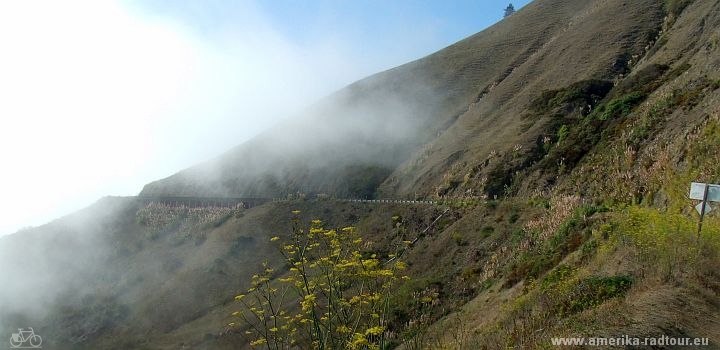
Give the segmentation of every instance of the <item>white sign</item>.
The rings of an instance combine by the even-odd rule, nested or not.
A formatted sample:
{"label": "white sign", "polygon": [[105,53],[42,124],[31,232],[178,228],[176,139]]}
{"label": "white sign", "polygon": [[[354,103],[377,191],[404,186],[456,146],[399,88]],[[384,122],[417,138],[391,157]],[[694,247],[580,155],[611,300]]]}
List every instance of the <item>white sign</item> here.
{"label": "white sign", "polygon": [[[702,202],[695,206],[695,208],[699,214],[702,214],[703,207],[703,203]],[[707,203],[705,203],[705,208],[704,213],[707,214],[714,209]]]}
{"label": "white sign", "polygon": [[690,190],[690,199],[703,200],[706,185],[707,187],[708,185],[707,201],[720,202],[720,185],[712,184],[698,183],[692,182]]}

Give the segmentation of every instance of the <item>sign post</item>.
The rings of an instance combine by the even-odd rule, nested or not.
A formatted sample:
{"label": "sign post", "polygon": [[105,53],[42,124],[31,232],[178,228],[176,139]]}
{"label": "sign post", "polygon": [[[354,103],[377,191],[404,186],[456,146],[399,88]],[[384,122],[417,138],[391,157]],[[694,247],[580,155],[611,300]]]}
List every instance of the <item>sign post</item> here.
{"label": "sign post", "polygon": [[705,213],[706,208],[709,189],[709,186],[705,183],[704,190],[701,206],[700,217],[698,227],[698,231],[697,235],[698,239],[699,240],[702,228],[702,224]]}
{"label": "sign post", "polygon": [[701,200],[701,203],[696,206],[696,209],[700,215],[698,226],[698,240],[702,229],[702,224],[705,214],[711,211],[712,207],[707,202],[709,201],[720,202],[720,185],[715,184],[699,183],[692,182],[690,190],[690,199]]}

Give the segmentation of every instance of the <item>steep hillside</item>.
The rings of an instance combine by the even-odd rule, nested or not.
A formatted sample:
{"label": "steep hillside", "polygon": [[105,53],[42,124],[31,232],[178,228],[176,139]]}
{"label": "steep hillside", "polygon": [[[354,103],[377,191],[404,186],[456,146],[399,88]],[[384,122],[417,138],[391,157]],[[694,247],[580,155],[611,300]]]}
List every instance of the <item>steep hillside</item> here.
{"label": "steep hillside", "polygon": [[[553,336],[607,337],[707,337],[711,348],[720,346],[720,220],[715,212],[706,216],[701,233],[697,233],[697,215],[687,194],[690,181],[720,182],[720,14],[720,0],[586,0],[537,0],[498,24],[427,57],[354,83],[285,123],[211,161],[145,186],[141,198],[107,198],[75,215],[0,240],[0,266],[9,267],[12,283],[0,290],[0,334],[32,325],[49,348],[235,349],[248,346],[243,329],[228,326],[239,307],[232,297],[245,290],[265,260],[283,274],[286,270],[270,237],[292,233],[291,211],[299,209],[302,223],[321,217],[327,227],[356,226],[365,241],[364,249],[387,258],[397,245],[407,246],[402,257],[411,280],[394,289],[387,328],[394,344],[400,348],[549,348]],[[144,201],[153,195],[285,197],[299,193],[329,195],[293,197],[251,208],[189,207]],[[360,203],[331,199],[374,197],[407,198],[415,196],[444,199],[435,203]]]}
{"label": "steep hillside", "polygon": [[279,202],[253,208],[183,207],[146,203],[135,198],[105,198],[89,208],[41,227],[0,239],[0,266],[12,266],[7,284],[0,295],[0,331],[11,335],[18,328],[33,327],[42,338],[45,348],[76,349],[178,348],[182,343],[194,349],[202,346],[235,348],[244,342],[241,337],[226,333],[221,337],[236,308],[232,297],[247,288],[249,277],[261,269],[263,261],[275,262],[280,258],[276,247],[269,242],[269,237],[291,231],[291,210],[301,210],[303,220],[321,217],[333,227],[357,225],[380,241],[393,228],[391,217],[398,214],[406,218],[408,229],[416,232],[428,226],[442,211],[436,206],[418,205],[338,203],[333,201]]}
{"label": "steep hillside", "polygon": [[[488,184],[488,177],[510,177],[514,169],[499,169],[485,163],[492,162],[493,156],[505,163],[504,155],[517,152],[523,157],[533,157],[538,138],[547,136],[547,119],[531,120],[524,119],[530,102],[546,90],[562,88],[577,82],[592,79],[614,81],[630,70],[633,57],[641,56],[645,47],[649,45],[660,30],[664,14],[662,1],[619,1],[587,2],[537,1],[497,26],[487,30],[492,33],[507,28],[499,37],[493,39],[491,48],[511,46],[519,39],[532,45],[519,57],[501,61],[507,65],[496,71],[485,92],[458,118],[448,130],[416,153],[396,171],[394,179],[384,184],[386,189],[406,193],[414,188],[432,189],[435,195],[483,194],[498,195],[508,183]],[[477,47],[479,52],[492,52],[490,57],[512,57],[501,51],[495,53],[483,46],[483,32],[463,42]],[[570,16],[556,22],[551,17],[562,9],[572,10]],[[556,28],[535,28],[534,23],[556,23]],[[528,37],[521,35],[526,28]]]}
{"label": "steep hillside", "polygon": [[[445,168],[474,145],[484,152],[497,146],[486,139],[490,135],[503,135],[503,140],[515,140],[519,115],[511,114],[522,109],[533,95],[545,88],[562,86],[578,78],[611,78],[627,70],[627,60],[642,49],[658,31],[662,20],[661,4],[651,1],[622,6],[620,2],[600,6],[592,1],[537,1],[510,18],[480,33],[427,57],[357,82],[322,101],[300,116],[211,161],[146,186],[141,194],[186,194],[209,193],[279,197],[299,191],[306,193],[326,193],[342,197],[371,197],[377,195],[377,187],[384,182],[382,195],[389,197],[408,197],[419,191],[423,195],[430,195],[434,186],[438,186],[444,173],[438,173],[437,168]],[[597,43],[597,32],[606,32],[608,37]],[[500,123],[496,122],[500,115],[513,115]],[[468,157],[478,156],[473,150]]]}
{"label": "steep hillside", "polygon": [[[547,120],[544,133],[532,152],[524,153],[527,145],[507,154],[499,151],[478,168],[490,168],[486,180],[503,200],[491,211],[479,209],[476,216],[464,216],[452,228],[465,235],[481,233],[482,238],[467,239],[468,250],[438,255],[437,261],[423,259],[423,266],[459,265],[455,279],[478,294],[415,338],[434,348],[492,348],[505,347],[540,348],[550,345],[551,337],[568,336],[603,337],[708,337],[711,349],[719,346],[720,277],[712,266],[719,265],[720,229],[716,216],[706,217],[702,233],[697,233],[697,216],[687,195],[690,181],[718,182],[718,157],[720,110],[720,16],[720,1],[695,1],[682,3],[668,2],[660,31],[640,53],[633,56],[627,71],[608,86],[599,81],[575,80],[560,88],[544,89],[521,113],[527,128]],[[469,166],[459,161],[454,175],[460,191],[479,182],[461,178]],[[519,223],[508,226],[507,219]]]}

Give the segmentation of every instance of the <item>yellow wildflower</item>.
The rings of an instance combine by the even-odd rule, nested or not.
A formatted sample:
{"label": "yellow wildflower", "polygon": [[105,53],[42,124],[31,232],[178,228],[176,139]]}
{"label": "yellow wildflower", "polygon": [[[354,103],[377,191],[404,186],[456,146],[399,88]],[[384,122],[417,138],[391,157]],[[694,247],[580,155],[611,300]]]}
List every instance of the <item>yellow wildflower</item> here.
{"label": "yellow wildflower", "polygon": [[268,343],[266,342],[268,341],[264,338],[260,338],[250,343],[251,346],[256,346],[260,345]]}
{"label": "yellow wildflower", "polygon": [[383,333],[384,329],[382,326],[376,326],[368,329],[365,332],[366,335],[379,335]]}

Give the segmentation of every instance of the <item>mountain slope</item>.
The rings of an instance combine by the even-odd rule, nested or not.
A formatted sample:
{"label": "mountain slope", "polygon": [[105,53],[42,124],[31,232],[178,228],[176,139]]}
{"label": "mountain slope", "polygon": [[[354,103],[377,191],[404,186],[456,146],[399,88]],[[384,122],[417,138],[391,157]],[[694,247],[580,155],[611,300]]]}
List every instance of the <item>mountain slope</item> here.
{"label": "mountain slope", "polygon": [[[412,280],[395,290],[390,327],[400,348],[548,348],[552,336],[669,336],[708,337],[712,347],[720,346],[720,274],[720,219],[709,214],[698,236],[693,204],[686,196],[689,181],[717,182],[720,163],[720,15],[720,0],[670,1],[603,1],[537,0],[496,25],[429,56],[359,81],[322,101],[300,115],[213,160],[147,185],[141,195],[282,197],[298,193],[323,193],[338,197],[443,197],[448,200],[435,205],[358,203],[311,197],[274,202],[251,208],[186,207],[144,202],[142,198],[109,198],[73,216],[19,234],[0,238],[0,266],[11,269],[14,282],[0,291],[0,334],[31,325],[54,348],[235,349],[246,343],[242,330],[226,327],[238,305],[231,298],[245,289],[263,260],[277,264],[277,251],[268,238],[291,231],[290,211],[300,209],[303,222],[322,217],[328,227],[358,226],[370,250],[384,255],[403,240],[418,238],[403,256]],[[432,309],[414,303],[418,295],[436,297]]]}
{"label": "mountain slope", "polygon": [[[430,188],[440,185],[443,174],[436,171],[455,155],[469,152],[469,158],[494,148],[508,149],[513,144],[490,142],[494,139],[515,140],[520,116],[516,112],[523,109],[532,97],[544,89],[562,86],[578,79],[591,78],[610,79],[627,70],[627,62],[633,54],[638,53],[658,31],[662,20],[661,4],[653,0],[628,4],[618,1],[598,6],[594,1],[536,1],[511,17],[482,32],[427,57],[357,82],[322,101],[301,116],[265,133],[210,162],[181,172],[167,179],[148,184],[142,191],[142,195],[210,193],[240,196],[280,197],[298,192],[325,193],[342,197],[372,197],[383,182],[381,195],[408,197],[421,188],[423,195],[430,195]],[[608,36],[598,41],[597,32],[605,32]]]}
{"label": "mountain slope", "polygon": [[[398,169],[396,183],[385,183],[389,187],[393,185],[403,194],[413,188],[436,188],[436,194],[462,193],[466,192],[496,194],[496,190],[482,187],[482,178],[489,175],[482,165],[490,154],[506,154],[519,145],[524,153],[533,146],[538,136],[542,134],[545,120],[529,125],[523,117],[528,106],[542,91],[566,87],[576,82],[590,79],[613,80],[630,69],[628,64],[634,54],[639,56],[660,29],[663,15],[661,2],[654,1],[610,1],[601,3],[589,1],[583,8],[579,8],[554,31],[541,31],[531,27],[531,33],[542,37],[522,59],[510,61],[502,76],[494,82],[490,91],[474,104],[442,135]],[[524,26],[532,19],[551,21],[545,13],[558,7],[567,8],[572,5],[561,2],[534,2],[530,7],[507,20],[509,27],[515,22]],[[453,189],[453,183],[465,183],[464,188]],[[511,32],[505,34],[504,41],[516,36]],[[448,171],[450,161],[456,166]],[[545,11],[535,14],[530,10]],[[495,57],[507,57],[501,54]]]}

